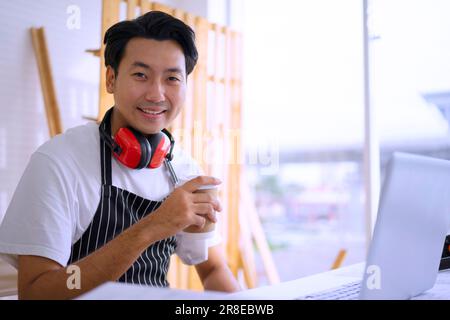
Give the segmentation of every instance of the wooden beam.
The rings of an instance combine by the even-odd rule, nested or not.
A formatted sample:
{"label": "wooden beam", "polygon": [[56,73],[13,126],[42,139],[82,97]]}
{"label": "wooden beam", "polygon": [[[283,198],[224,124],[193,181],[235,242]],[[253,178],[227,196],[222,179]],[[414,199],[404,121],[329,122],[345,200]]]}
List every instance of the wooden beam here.
{"label": "wooden beam", "polygon": [[241,236],[242,244],[240,254],[239,256],[240,264],[244,272],[244,277],[248,288],[255,288],[257,285],[257,273],[255,260],[255,256],[253,246],[252,235],[250,227],[250,223],[247,212],[246,207],[242,207],[241,203],[241,213],[239,217],[240,232]]}
{"label": "wooden beam", "polygon": [[152,4],[147,0],[140,0],[140,9],[141,15],[142,15],[152,10]]}
{"label": "wooden beam", "polygon": [[100,55],[100,73],[99,96],[99,112],[97,117],[97,121],[101,121],[104,115],[108,109],[114,105],[114,100],[113,95],[108,93],[106,90],[106,68],[105,64],[104,55],[105,46],[103,42],[104,33],[114,24],[119,21],[120,5],[120,0],[102,0],[102,7],[101,42]]}
{"label": "wooden beam", "polygon": [[127,4],[126,9],[126,19],[129,20],[136,18],[136,16],[137,0],[126,0]]}
{"label": "wooden beam", "polygon": [[44,27],[39,28],[31,28],[30,30],[38,68],[45,108],[49,131],[50,137],[52,137],[63,132],[62,128],[60,115],[52,73],[49,54],[45,34]]}
{"label": "wooden beam", "polygon": [[[208,32],[206,19],[199,17],[195,17],[195,24],[194,28],[196,33],[197,47],[199,55],[199,59],[196,67],[193,72],[193,85],[195,89],[193,93],[193,116],[194,124],[197,124],[202,131],[206,130],[206,115],[207,93],[206,82],[207,84],[207,70],[208,48]],[[192,145],[192,153],[201,166],[205,165],[202,158],[203,154],[203,143],[197,143]],[[206,173],[208,168],[203,167]],[[195,137],[194,138],[200,139],[203,137]]]}
{"label": "wooden beam", "polygon": [[154,10],[164,12],[171,15],[173,14],[174,9],[166,5],[155,2],[153,4],[152,10]]}
{"label": "wooden beam", "polygon": [[183,21],[185,21],[185,14],[186,14],[183,10],[176,8],[174,8],[173,11],[173,16]]}
{"label": "wooden beam", "polygon": [[247,215],[251,231],[257,247],[260,253],[266,273],[268,279],[270,284],[276,284],[280,282],[280,280],[277,269],[273,260],[273,258],[258,215],[249,190],[247,186],[241,190],[242,197],[241,198],[245,212],[243,214]]}
{"label": "wooden beam", "polygon": [[347,250],[345,249],[340,249],[338,253],[334,262],[331,268],[332,269],[336,269],[340,268],[347,254]]}
{"label": "wooden beam", "polygon": [[102,50],[98,49],[88,49],[86,50],[85,51],[85,52],[90,53],[95,56],[100,57],[100,51]]}
{"label": "wooden beam", "polygon": [[[241,153],[240,110],[240,101],[237,97],[237,91],[235,86],[230,86],[228,94],[230,98],[228,103],[230,120],[228,128],[232,134],[231,134],[228,148],[230,152],[230,156],[228,160],[230,169],[229,174],[229,213],[228,211],[229,223],[228,234],[229,240],[227,249],[228,253],[230,266],[236,277],[238,271],[240,234],[239,223],[239,204],[240,188],[241,166],[240,161]],[[228,39],[227,48],[230,57],[229,62],[229,72],[226,77],[235,78],[236,57],[235,53],[237,48],[236,40],[231,32],[231,38]]]}
{"label": "wooden beam", "polygon": [[178,288],[183,289],[189,289],[189,279],[188,275],[189,271],[189,266],[183,264],[181,260],[182,259],[177,258],[178,263],[176,267],[177,267],[178,273],[177,282],[178,280]]}

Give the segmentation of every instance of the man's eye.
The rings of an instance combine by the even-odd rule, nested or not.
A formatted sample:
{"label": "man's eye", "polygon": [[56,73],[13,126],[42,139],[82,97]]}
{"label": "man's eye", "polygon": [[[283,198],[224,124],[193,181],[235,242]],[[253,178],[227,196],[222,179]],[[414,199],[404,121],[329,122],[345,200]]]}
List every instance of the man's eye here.
{"label": "man's eye", "polygon": [[138,72],[139,73],[135,73],[132,75],[138,78],[145,79],[146,75],[145,77],[145,74]]}
{"label": "man's eye", "polygon": [[177,82],[181,80],[176,77],[169,77],[168,80],[171,81]]}

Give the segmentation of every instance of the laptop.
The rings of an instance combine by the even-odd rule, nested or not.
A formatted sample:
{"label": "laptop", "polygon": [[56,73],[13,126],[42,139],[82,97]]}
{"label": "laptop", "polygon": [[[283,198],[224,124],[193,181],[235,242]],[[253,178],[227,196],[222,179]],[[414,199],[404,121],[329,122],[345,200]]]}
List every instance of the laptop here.
{"label": "laptop", "polygon": [[298,297],[300,299],[408,299],[418,295],[433,287],[438,273],[443,244],[450,226],[450,161],[404,153],[394,153],[389,161],[381,193],[377,218],[361,281],[352,282],[336,288]]}

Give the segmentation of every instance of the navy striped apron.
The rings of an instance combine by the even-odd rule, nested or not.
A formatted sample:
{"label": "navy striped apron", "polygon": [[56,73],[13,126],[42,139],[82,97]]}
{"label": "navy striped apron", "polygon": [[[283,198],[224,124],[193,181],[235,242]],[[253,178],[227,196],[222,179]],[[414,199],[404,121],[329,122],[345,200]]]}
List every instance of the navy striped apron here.
{"label": "navy striped apron", "polygon": [[[162,201],[151,201],[119,188],[112,185],[111,168],[111,151],[104,141],[100,138],[101,171],[102,181],[100,202],[91,223],[78,241],[72,247],[69,264],[76,262],[98,249],[138,221],[155,210],[161,205]],[[121,282],[162,287],[168,287],[167,275],[170,259],[176,248],[176,241],[174,236],[154,243],[146,249],[124,274],[117,280]],[[110,116],[101,123],[107,134],[111,134]]]}

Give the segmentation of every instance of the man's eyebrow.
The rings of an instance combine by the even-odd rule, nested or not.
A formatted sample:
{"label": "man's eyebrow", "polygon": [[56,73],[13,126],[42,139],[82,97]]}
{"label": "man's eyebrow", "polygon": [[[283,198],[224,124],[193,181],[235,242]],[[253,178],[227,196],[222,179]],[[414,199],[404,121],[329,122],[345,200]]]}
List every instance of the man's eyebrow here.
{"label": "man's eyebrow", "polygon": [[150,69],[150,66],[144,63],[139,61],[135,61],[132,65],[132,67],[141,67],[146,69]]}
{"label": "man's eyebrow", "polygon": [[[135,61],[132,65],[132,68],[137,67],[141,67],[147,69],[151,69],[151,67],[145,63],[139,61]],[[181,68],[177,67],[172,67],[174,68],[169,68],[165,70],[165,72],[176,73],[184,74]]]}
{"label": "man's eyebrow", "polygon": [[183,74],[183,72],[181,68],[175,67],[173,68],[169,68],[165,70],[166,72],[177,73]]}

